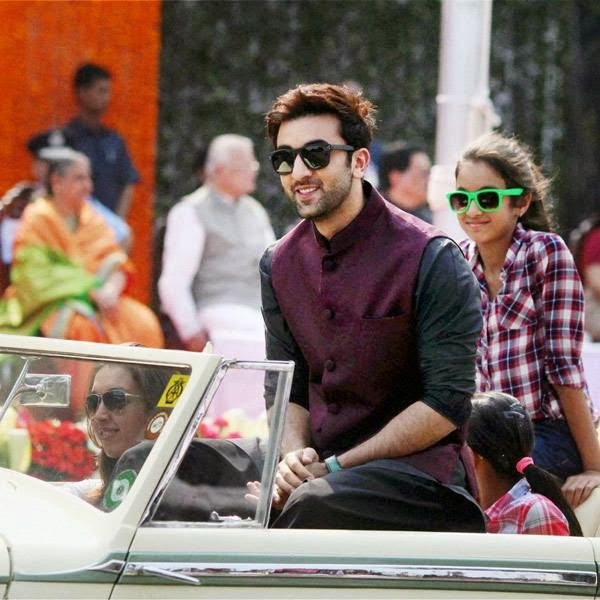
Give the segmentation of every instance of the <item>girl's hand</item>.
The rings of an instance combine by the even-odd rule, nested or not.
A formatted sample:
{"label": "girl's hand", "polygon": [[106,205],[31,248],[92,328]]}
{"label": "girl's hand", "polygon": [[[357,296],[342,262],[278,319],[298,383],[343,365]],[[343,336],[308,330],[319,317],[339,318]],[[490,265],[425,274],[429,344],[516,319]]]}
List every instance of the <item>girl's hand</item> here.
{"label": "girl's hand", "polygon": [[567,478],[562,487],[562,491],[569,504],[574,508],[578,506],[585,501],[596,487],[600,486],[600,472],[589,470]]}

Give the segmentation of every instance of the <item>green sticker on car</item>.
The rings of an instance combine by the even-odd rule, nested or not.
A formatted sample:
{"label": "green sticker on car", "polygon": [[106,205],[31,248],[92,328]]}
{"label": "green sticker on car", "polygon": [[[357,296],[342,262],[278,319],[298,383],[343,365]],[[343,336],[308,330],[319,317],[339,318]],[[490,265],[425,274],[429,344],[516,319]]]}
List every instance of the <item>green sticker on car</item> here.
{"label": "green sticker on car", "polygon": [[108,510],[114,510],[124,500],[137,476],[137,473],[132,469],[126,469],[117,475],[110,484],[105,493],[103,501],[104,507]]}

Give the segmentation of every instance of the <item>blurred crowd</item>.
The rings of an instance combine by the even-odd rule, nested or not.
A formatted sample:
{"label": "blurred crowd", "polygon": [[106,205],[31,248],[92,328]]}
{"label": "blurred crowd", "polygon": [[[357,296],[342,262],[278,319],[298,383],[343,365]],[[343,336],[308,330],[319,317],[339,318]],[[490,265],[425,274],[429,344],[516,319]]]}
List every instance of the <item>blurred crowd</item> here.
{"label": "blurred crowd", "polygon": [[[63,125],[32,134],[26,145],[31,158],[31,175],[5,192],[0,203],[0,291],[4,294],[0,307],[0,330],[6,332],[112,342],[135,340],[154,346],[201,350],[209,339],[217,350],[229,348],[227,340],[251,340],[257,349],[253,359],[265,356],[258,276],[258,262],[263,250],[276,239],[266,211],[250,194],[254,192],[259,163],[254,155],[252,140],[236,134],[221,134],[198,152],[193,165],[199,188],[176,203],[166,218],[155,222],[153,313],[126,295],[133,267],[127,256],[134,241],[127,219],[138,174],[121,134],[102,123],[111,101],[111,73],[104,66],[88,63],[77,68],[72,82],[79,113]],[[371,162],[364,177],[378,188],[390,203],[431,224],[434,219],[426,198],[431,162],[423,146],[402,141],[383,145],[377,138],[371,144]],[[600,341],[600,215],[591,215],[572,233],[570,243],[586,291],[585,333],[592,341]],[[131,323],[140,323],[145,334],[132,330]],[[350,89],[359,89],[358,83],[348,82]],[[64,285],[68,270],[70,285]],[[47,252],[40,256],[42,244]]]}
{"label": "blurred crowd", "polygon": [[[1,247],[0,332],[78,340],[177,348],[200,352],[209,344],[223,356],[244,346],[244,359],[295,360],[296,370],[290,402],[294,416],[286,426],[300,428],[288,438],[298,443],[282,460],[276,496],[284,510],[278,526],[325,526],[321,512],[301,508],[324,491],[314,484],[308,493],[306,481],[329,477],[350,487],[352,499],[367,489],[359,479],[375,461],[401,457],[402,468],[390,476],[393,501],[404,508],[392,516],[411,514],[412,493],[400,494],[399,481],[415,485],[413,469],[426,472],[441,485],[418,493],[444,495],[451,484],[436,471],[463,446],[473,387],[484,393],[475,404],[469,444],[475,451],[475,471],[490,518],[501,532],[514,501],[536,488],[536,464],[560,478],[563,488],[541,486],[549,499],[546,532],[575,533],[568,503],[578,506],[600,482],[600,448],[594,430],[599,418],[587,392],[581,359],[582,315],[587,339],[600,343],[600,215],[591,215],[570,235],[569,248],[554,232],[544,206],[549,184],[529,152],[515,139],[492,133],[470,144],[456,166],[456,190],[448,192],[449,207],[469,239],[457,246],[432,227],[433,215],[427,200],[431,161],[423,146],[401,140],[387,145],[371,139],[373,106],[349,87],[319,84],[287,92],[267,117],[267,130],[275,147],[270,163],[302,220],[278,245],[268,214],[254,194],[259,166],[250,137],[224,132],[202,149],[194,163],[198,189],[180,199],[155,227],[155,307],[146,306],[128,294],[135,269],[128,255],[135,240],[127,219],[138,174],[121,134],[102,123],[111,99],[111,73],[100,65],[84,64],[74,73],[73,86],[79,112],[65,125],[33,133],[26,144],[31,157],[31,175],[5,192],[0,207]],[[98,384],[89,411],[92,415],[123,403]],[[346,510],[349,528],[365,525],[363,504]],[[500,449],[518,420],[527,436],[511,447]],[[393,428],[396,433],[365,451],[362,440]],[[479,509],[464,530],[481,530]],[[468,473],[447,471],[469,490]],[[448,510],[440,503],[440,528],[448,521]],[[351,111],[360,127],[344,129]],[[346,293],[360,282],[364,298]],[[491,491],[502,482],[502,504]],[[476,347],[477,381],[470,367]],[[360,466],[353,481],[345,469]],[[333,499],[334,514],[346,499]],[[372,303],[363,310],[354,306],[365,299]],[[409,399],[398,413],[398,396]],[[372,310],[383,316],[356,318]],[[496,458],[511,455],[508,466]]]}

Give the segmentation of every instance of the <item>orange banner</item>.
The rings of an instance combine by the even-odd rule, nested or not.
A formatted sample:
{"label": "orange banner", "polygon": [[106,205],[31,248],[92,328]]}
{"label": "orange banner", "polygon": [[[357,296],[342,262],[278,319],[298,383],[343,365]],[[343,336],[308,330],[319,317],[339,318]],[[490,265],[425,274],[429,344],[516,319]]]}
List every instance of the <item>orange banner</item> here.
{"label": "orange banner", "polygon": [[82,62],[95,62],[108,68],[113,76],[113,99],[105,122],[119,131],[126,141],[135,164],[140,173],[141,181],[136,187],[133,203],[128,219],[135,236],[132,258],[137,270],[132,293],[143,302],[149,302],[151,278],[151,248],[158,106],[158,80],[160,37],[160,0],[40,1],[4,1],[0,2],[0,71],[3,83],[0,98],[0,195],[19,180],[30,179],[30,158],[24,144],[31,135],[49,127],[62,125],[74,115],[76,109],[72,85],[73,72]]}

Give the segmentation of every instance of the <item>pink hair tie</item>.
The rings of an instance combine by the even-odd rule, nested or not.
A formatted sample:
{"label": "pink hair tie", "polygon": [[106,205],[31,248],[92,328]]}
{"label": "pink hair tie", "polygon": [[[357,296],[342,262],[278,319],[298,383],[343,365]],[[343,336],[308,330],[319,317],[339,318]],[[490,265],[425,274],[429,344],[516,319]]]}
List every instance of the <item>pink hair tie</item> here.
{"label": "pink hair tie", "polygon": [[521,458],[516,464],[516,469],[520,474],[524,474],[524,470],[529,466],[534,464],[534,462],[532,458],[528,456]]}

